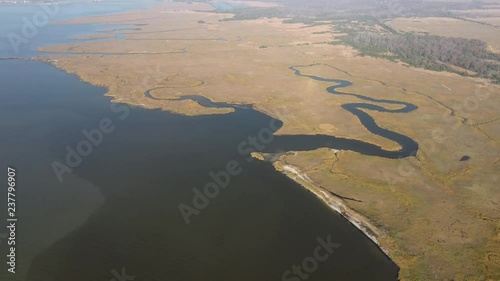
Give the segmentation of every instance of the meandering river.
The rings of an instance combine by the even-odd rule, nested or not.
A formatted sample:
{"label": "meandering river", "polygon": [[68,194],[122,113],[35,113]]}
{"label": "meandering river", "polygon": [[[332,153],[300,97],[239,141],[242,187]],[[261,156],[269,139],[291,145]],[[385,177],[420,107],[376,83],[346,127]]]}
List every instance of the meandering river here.
{"label": "meandering river", "polygon": [[[247,106],[234,106],[235,112],[225,115],[190,117],[120,104],[113,106],[109,98],[104,97],[105,89],[84,83],[77,78],[40,62],[4,59],[0,64],[0,116],[1,166],[14,165],[18,171],[19,189],[17,194],[19,223],[18,229],[17,274],[0,272],[0,280],[67,281],[112,280],[112,271],[125,269],[138,280],[215,280],[282,280],[283,273],[312,255],[318,244],[317,239],[329,237],[341,246],[310,275],[307,280],[396,280],[398,269],[379,248],[342,217],[332,211],[313,195],[285,176],[275,171],[271,164],[258,161],[247,162],[247,156],[238,153],[238,145],[270,124],[272,118]],[[401,152],[386,152],[369,143],[326,136],[277,136],[268,151],[305,150],[325,146],[359,151],[374,155],[385,153],[391,157],[410,155],[413,147],[403,142]],[[240,162],[242,173],[231,179],[231,184],[186,226],[177,205],[192,200],[194,188],[201,188],[210,181],[210,172],[223,170],[229,161]],[[96,129],[104,118],[111,120],[115,128],[60,182],[54,172],[52,165],[54,161],[65,162],[69,148],[75,148],[85,137],[81,131]],[[42,36],[27,49],[33,50],[37,44],[44,45],[75,35],[70,28],[47,26],[44,33],[52,34],[45,43]],[[232,106],[224,104],[218,105],[200,97],[188,97],[210,106]],[[0,243],[0,262],[5,263],[6,243]],[[358,104],[352,110],[371,109]],[[3,188],[0,197],[6,196]]]}
{"label": "meandering river", "polygon": [[[371,103],[353,103],[343,104],[341,107],[350,112],[358,118],[363,126],[372,133],[393,141],[399,145],[402,149],[392,151],[384,149],[376,145],[362,141],[354,139],[341,138],[327,135],[291,135],[275,136],[272,143],[266,145],[266,148],[260,152],[277,153],[291,151],[308,151],[325,147],[336,149],[355,151],[365,155],[375,156],[393,159],[415,156],[418,150],[418,143],[409,137],[379,126],[375,121],[365,110],[382,112],[387,113],[407,113],[416,110],[418,107],[412,104],[399,101],[383,99],[377,99],[359,94],[342,92],[337,89],[347,88],[353,84],[346,80],[326,78],[304,74],[298,69],[312,67],[320,64],[312,64],[303,66],[290,66],[295,75],[311,79],[322,82],[328,82],[336,84],[326,88],[325,92],[335,95],[342,95],[351,96]],[[246,105],[246,106],[224,103],[213,102],[206,97],[190,95],[177,98],[158,98],[151,94],[151,90],[145,93],[146,97],[156,100],[191,100],[195,101],[203,106],[213,108],[231,108],[236,111],[241,110],[248,110],[253,105]],[[372,103],[376,103],[401,105],[402,107],[398,109],[388,109]],[[281,127],[281,124],[275,131]]]}

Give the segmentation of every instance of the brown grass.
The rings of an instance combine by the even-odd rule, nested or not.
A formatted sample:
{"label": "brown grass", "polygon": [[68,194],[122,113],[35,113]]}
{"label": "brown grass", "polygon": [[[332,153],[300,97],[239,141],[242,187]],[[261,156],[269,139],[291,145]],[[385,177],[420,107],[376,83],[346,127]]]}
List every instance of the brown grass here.
{"label": "brown grass", "polygon": [[[285,124],[278,134],[325,134],[368,141],[389,149],[398,149],[397,144],[372,134],[364,128],[356,117],[341,108],[341,104],[361,101],[353,97],[329,95],[324,89],[331,84],[296,76],[287,68],[292,65],[304,65],[319,62],[337,67],[343,71],[324,66],[301,68],[304,73],[349,80],[354,83],[352,87],[343,90],[369,96],[410,102],[419,106],[419,110],[406,114],[370,113],[381,126],[412,137],[421,144],[418,157],[398,160],[369,157],[352,152],[341,152],[339,161],[333,165],[333,156],[324,150],[300,153],[283,159],[299,167],[315,182],[341,195],[358,199],[364,202],[346,201],[348,206],[366,217],[386,233],[379,241],[401,268],[401,279],[409,280],[498,280],[500,273],[497,261],[500,250],[499,217],[500,194],[497,189],[499,180],[500,102],[500,87],[481,79],[461,77],[455,74],[411,68],[385,60],[357,56],[351,48],[320,43],[332,40],[331,34],[318,32],[330,30],[328,26],[305,27],[299,24],[284,24],[278,19],[220,22],[220,15],[184,10],[201,4],[169,3],[160,4],[155,10],[132,12],[120,15],[94,17],[74,22],[122,23],[144,24],[139,31],[129,32],[124,40],[111,40],[73,45],[46,47],[45,51],[66,51],[84,53],[78,56],[52,56],[41,59],[50,59],[55,66],[80,76],[83,81],[108,87],[108,95],[126,103],[191,115],[228,113],[228,111],[205,108],[193,102],[155,101],[145,97],[143,92],[152,89],[155,97],[173,98],[188,94],[200,94],[215,101],[254,104],[256,109],[282,120]],[[480,28],[470,23],[446,19],[398,19],[390,24],[431,31],[445,35],[463,34]],[[94,53],[139,52],[144,54],[114,55],[85,54]],[[465,154],[472,158],[467,162],[457,161]],[[188,53],[170,53],[187,48]],[[225,37],[226,43],[213,39]],[[444,25],[431,28],[433,22]],[[492,34],[488,29],[479,34]]]}

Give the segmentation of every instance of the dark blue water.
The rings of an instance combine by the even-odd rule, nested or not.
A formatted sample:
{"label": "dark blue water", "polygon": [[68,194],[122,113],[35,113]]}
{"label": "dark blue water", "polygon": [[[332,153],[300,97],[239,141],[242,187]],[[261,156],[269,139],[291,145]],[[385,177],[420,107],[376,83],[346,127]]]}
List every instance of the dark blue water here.
{"label": "dark blue water", "polygon": [[[240,108],[234,113],[221,116],[185,117],[154,110],[127,107],[129,113],[125,120],[120,119],[121,114],[113,111],[109,99],[103,97],[104,90],[81,82],[75,77],[38,62],[4,61],[0,63],[2,89],[0,99],[1,121],[2,165],[15,165],[19,171],[19,215],[23,223],[19,229],[19,261],[32,257],[31,261],[20,262],[19,272],[26,271],[26,279],[12,280],[110,280],[112,269],[126,267],[127,271],[146,280],[268,280],[279,280],[284,271],[311,255],[317,244],[316,238],[329,236],[342,246],[310,276],[311,280],[396,280],[397,269],[377,247],[350,224],[323,204],[313,195],[278,172],[269,163],[247,162],[247,156],[238,153],[238,145],[270,124],[272,118],[251,109]],[[177,206],[182,202],[190,203],[193,197],[192,188],[201,188],[210,181],[209,172],[224,170],[229,160],[241,163],[242,173],[231,179],[231,184],[186,226]],[[71,173],[64,175],[64,182],[59,183],[51,166],[54,160],[64,163],[67,146],[75,147],[82,139],[82,129],[94,129],[103,118],[110,118],[117,129],[105,137],[104,142]],[[17,77],[33,77],[22,83],[15,83]]]}
{"label": "dark blue water", "polygon": [[[235,113],[215,116],[189,117],[112,103],[103,94],[107,90],[81,82],[75,77],[40,62],[5,60],[0,62],[0,166],[13,165],[18,171],[17,209],[18,214],[16,275],[0,270],[0,280],[57,281],[113,280],[113,269],[119,272],[123,269],[138,280],[218,280],[282,280],[283,273],[314,254],[318,237],[341,245],[313,271],[307,274],[308,280],[396,280],[398,268],[368,239],[348,222],[319,201],[315,196],[275,170],[271,164],[248,160],[248,155],[239,153],[240,144],[276,122],[248,106],[235,107]],[[225,170],[230,161],[238,163],[242,173],[230,178],[229,185],[198,214],[190,217],[190,223],[186,224],[179,210],[179,203],[192,204],[193,188],[201,189],[212,180],[209,173]],[[69,148],[74,149],[86,138],[81,132],[95,130],[104,119],[109,120],[114,128],[113,132],[104,134],[101,142],[69,172],[64,174],[61,183],[54,172],[53,163],[65,163]],[[89,27],[67,26],[60,28],[53,25],[30,44],[26,55],[33,54],[37,44],[45,45],[72,36]],[[0,243],[0,263],[6,264],[7,243]],[[282,141],[276,137],[276,146],[286,151],[289,140]],[[0,173],[0,182],[6,182],[5,173]],[[6,198],[5,189],[0,189],[0,197]],[[3,202],[0,210],[7,210]],[[267,146],[273,150],[273,142]]]}

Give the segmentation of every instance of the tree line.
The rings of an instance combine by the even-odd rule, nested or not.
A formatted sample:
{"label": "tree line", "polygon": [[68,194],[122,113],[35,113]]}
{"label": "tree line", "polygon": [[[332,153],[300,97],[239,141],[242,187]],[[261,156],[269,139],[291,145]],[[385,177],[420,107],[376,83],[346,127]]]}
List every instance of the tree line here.
{"label": "tree line", "polygon": [[384,34],[368,32],[346,34],[341,38],[344,43],[351,46],[360,51],[362,55],[367,55],[403,61],[411,66],[420,67],[432,70],[454,72],[463,75],[470,75],[466,70],[477,73],[476,76],[490,79],[497,83],[500,83],[500,55],[489,51],[486,43],[480,40],[437,36],[433,35],[408,33],[400,34]]}

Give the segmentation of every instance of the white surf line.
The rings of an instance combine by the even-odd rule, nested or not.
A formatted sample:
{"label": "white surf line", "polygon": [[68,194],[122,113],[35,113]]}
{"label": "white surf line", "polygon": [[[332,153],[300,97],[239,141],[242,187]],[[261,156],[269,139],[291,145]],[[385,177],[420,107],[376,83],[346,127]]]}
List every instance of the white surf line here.
{"label": "white surf line", "polygon": [[300,184],[313,193],[320,199],[328,205],[329,207],[342,216],[367,236],[371,240],[390,258],[389,252],[381,246],[376,237],[376,236],[371,233],[379,234],[375,230],[376,228],[372,224],[368,222],[368,219],[363,218],[358,214],[347,206],[338,198],[326,192],[321,188],[316,185],[306,174],[300,173],[299,168],[289,165],[283,165],[283,169],[284,173],[289,175],[292,174],[294,175],[303,182],[312,185],[314,189],[309,187],[304,184]]}

